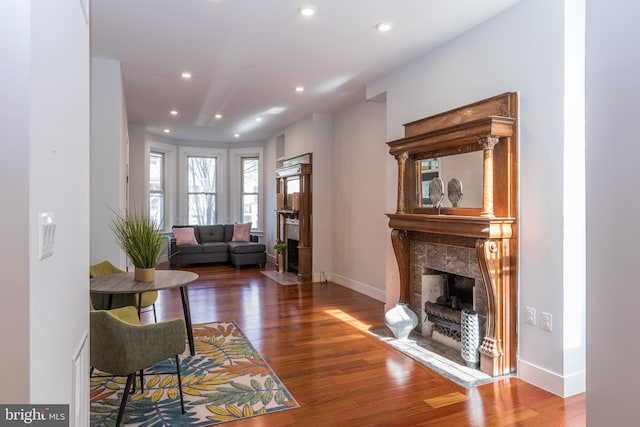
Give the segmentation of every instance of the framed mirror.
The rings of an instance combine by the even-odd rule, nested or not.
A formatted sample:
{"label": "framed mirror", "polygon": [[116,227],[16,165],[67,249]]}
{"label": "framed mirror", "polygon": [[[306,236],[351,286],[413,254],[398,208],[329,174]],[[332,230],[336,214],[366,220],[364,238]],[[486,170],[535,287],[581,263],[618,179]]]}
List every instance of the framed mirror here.
{"label": "framed mirror", "polygon": [[417,182],[419,186],[418,193],[422,196],[416,198],[416,207],[432,208],[429,190],[430,183],[435,178],[440,178],[444,184],[445,196],[441,204],[441,208],[471,208],[480,209],[482,204],[483,178],[483,160],[482,151],[476,151],[434,158],[416,159],[416,165],[419,175]]}

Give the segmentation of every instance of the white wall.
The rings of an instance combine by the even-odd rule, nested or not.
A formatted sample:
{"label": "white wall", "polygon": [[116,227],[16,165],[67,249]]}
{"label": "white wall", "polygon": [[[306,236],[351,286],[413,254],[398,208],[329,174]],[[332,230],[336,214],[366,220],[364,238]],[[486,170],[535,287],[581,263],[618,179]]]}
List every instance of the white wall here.
{"label": "white wall", "polygon": [[342,110],[333,116],[333,174],[330,182],[332,198],[332,224],[330,228],[332,269],[331,280],[381,301],[385,301],[385,248],[389,238],[384,195],[387,186],[385,173],[388,154],[385,123],[386,111],[386,103],[361,101]]}
{"label": "white wall", "polygon": [[129,161],[130,165],[129,172],[129,208],[134,210],[144,209],[148,209],[148,179],[149,169],[148,156],[149,148],[147,144],[147,137],[144,125],[134,124],[130,123],[128,126],[129,150]]}
{"label": "white wall", "polygon": [[125,254],[118,246],[110,226],[114,213],[124,213],[127,206],[127,190],[126,183],[128,156],[126,109],[119,61],[95,58],[91,62],[91,232],[91,244],[90,259],[92,264],[108,260],[124,269],[126,262]]}
{"label": "white wall", "polygon": [[285,149],[284,158],[290,158],[295,157],[307,153],[312,153],[314,148],[313,133],[313,115],[310,115],[289,126],[284,132],[285,138]]}
{"label": "white wall", "polygon": [[11,225],[4,228],[3,239],[11,244],[0,245],[0,270],[4,273],[1,281],[0,316],[1,323],[0,336],[5,344],[0,355],[0,374],[4,384],[11,384],[11,387],[0,387],[0,403],[23,403],[29,401],[30,393],[30,333],[29,329],[30,311],[29,297],[30,293],[30,244],[29,240],[30,216],[29,204],[30,92],[31,47],[30,43],[31,31],[30,2],[22,0],[11,0],[0,3],[0,49],[3,53],[3,60],[13,65],[3,71],[4,77],[0,82],[0,93],[4,94],[0,108],[4,136],[0,140],[0,146],[4,155],[0,156],[0,197],[4,206],[11,205],[10,209],[4,208],[0,210],[1,223]]}
{"label": "white wall", "polygon": [[276,138],[275,136],[266,142],[264,152],[264,166],[265,164],[264,179],[265,184],[264,191],[264,210],[265,220],[264,240],[267,252],[267,262],[276,263],[276,251],[272,248],[276,241],[276,195],[275,175],[276,161]]}
{"label": "white wall", "polygon": [[[3,222],[10,225],[7,229],[11,250],[2,254],[3,294],[1,307],[3,349],[0,355],[3,383],[0,399],[3,403],[71,404],[73,395],[72,360],[88,331],[89,196],[89,29],[79,1],[73,0],[50,2],[16,0],[0,4],[0,38],[5,60],[11,64],[2,83],[3,105],[8,106],[9,120],[4,126],[3,150],[10,155],[2,157],[2,198],[8,205],[2,210]],[[50,258],[38,260],[38,214],[49,211],[55,215],[56,227],[54,253]],[[81,396],[86,396],[89,390],[80,390]]]}
{"label": "white wall", "polygon": [[640,376],[640,342],[637,331],[638,307],[640,288],[637,284],[637,267],[640,260],[638,248],[640,230],[635,224],[640,208],[637,186],[638,160],[640,156],[637,133],[637,120],[640,91],[637,80],[640,73],[640,29],[637,24],[637,18],[640,14],[640,3],[622,0],[608,1],[587,0],[586,77],[586,103],[587,235],[587,418],[589,426],[629,426],[638,424],[637,380]]}
{"label": "white wall", "polygon": [[[564,49],[564,1],[550,0],[526,0],[411,64],[368,86],[367,95],[372,97],[386,91],[387,107],[387,140],[403,137],[402,124],[508,91],[518,91],[520,95],[520,275],[520,307],[529,306],[553,314],[553,332],[542,331],[539,327],[519,323],[519,375],[522,379],[561,395],[568,395],[584,390],[584,381],[567,378],[576,376],[584,378],[584,361],[577,358],[565,361],[564,326],[569,320],[564,313],[564,282],[565,262],[563,252],[565,246],[574,244],[564,236],[563,200],[564,156],[571,154],[564,145],[565,126],[564,119]],[[397,268],[391,245],[387,242],[387,304],[393,304],[398,298],[395,280]],[[397,164],[389,161],[387,193],[395,195],[397,182]],[[387,196],[387,204],[387,211],[395,212],[395,197]],[[584,341],[578,343],[584,353]]]}
{"label": "white wall", "polygon": [[331,259],[332,247],[332,227],[333,223],[332,218],[332,182],[334,175],[332,150],[333,152],[332,117],[326,114],[314,113],[313,118],[313,147],[312,151],[313,155],[312,200],[312,226],[312,264],[314,276],[314,280],[320,280],[320,272],[326,273],[332,271]]}
{"label": "white wall", "polygon": [[564,365],[565,369],[564,382],[565,394],[584,390],[586,386],[586,250],[585,226],[586,221],[585,192],[585,9],[585,0],[565,0],[565,17],[564,112],[563,221],[564,244],[563,251],[563,331]]}

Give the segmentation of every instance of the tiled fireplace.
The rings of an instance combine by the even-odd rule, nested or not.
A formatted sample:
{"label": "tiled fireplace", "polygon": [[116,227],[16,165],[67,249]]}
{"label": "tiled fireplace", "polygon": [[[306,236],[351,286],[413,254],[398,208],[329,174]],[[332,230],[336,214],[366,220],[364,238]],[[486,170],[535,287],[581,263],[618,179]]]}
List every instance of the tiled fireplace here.
{"label": "tiled fireplace", "polygon": [[[478,313],[482,334],[479,350],[481,371],[492,376],[514,373],[516,368],[517,245],[518,174],[517,169],[517,93],[510,92],[405,125],[405,137],[388,143],[390,152],[398,161],[398,196],[396,212],[388,214],[391,237],[399,271],[399,301],[409,304],[421,320],[420,331],[455,346],[459,309],[466,307]],[[428,184],[429,196],[425,195],[425,165],[455,163],[460,160],[454,157],[479,151],[480,178],[468,182],[473,185],[482,181],[479,206],[460,205],[461,192],[457,193],[452,207],[442,207],[432,195],[432,186]],[[455,179],[467,170],[453,168],[446,172]],[[425,323],[425,306],[431,320]],[[433,180],[433,172],[429,171],[429,179]],[[442,198],[445,193],[441,183]]]}
{"label": "tiled fireplace", "polygon": [[413,311],[422,314],[418,328],[423,336],[460,350],[460,313],[464,307],[478,314],[481,332],[485,329],[487,312],[486,293],[475,251],[471,249],[437,244],[420,241],[416,241],[412,244],[413,263]]}

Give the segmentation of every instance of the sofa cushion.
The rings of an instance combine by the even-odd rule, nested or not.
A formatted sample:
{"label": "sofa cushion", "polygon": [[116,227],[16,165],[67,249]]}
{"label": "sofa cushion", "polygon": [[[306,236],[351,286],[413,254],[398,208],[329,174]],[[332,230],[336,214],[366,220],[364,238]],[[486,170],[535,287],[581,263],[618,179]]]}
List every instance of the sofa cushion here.
{"label": "sofa cushion", "polygon": [[203,246],[199,244],[195,245],[185,244],[187,245],[182,245],[177,248],[177,253],[182,254],[180,255],[189,254],[194,254],[203,253]]}
{"label": "sofa cushion", "polygon": [[198,244],[193,227],[174,227],[172,230],[176,240],[176,244],[179,246],[187,244],[194,245]]}
{"label": "sofa cushion", "polygon": [[232,241],[241,241],[246,242],[250,241],[250,233],[252,222],[246,223],[234,223],[234,230],[233,234]]}
{"label": "sofa cushion", "polygon": [[217,224],[219,225],[205,225],[199,226],[200,241],[201,243],[212,242],[224,242],[224,229],[223,225]]}
{"label": "sofa cushion", "polygon": [[227,252],[228,248],[228,244],[224,242],[206,242],[202,244],[204,253],[212,253]]}
{"label": "sofa cushion", "polygon": [[175,225],[172,227],[172,231],[175,231],[175,229],[182,228],[192,228],[194,232],[195,237],[198,242],[200,242],[199,229],[200,228],[196,225]]}
{"label": "sofa cushion", "polygon": [[230,252],[238,254],[241,253],[247,253],[266,252],[266,247],[263,243],[249,242],[229,242],[228,247]]}
{"label": "sofa cushion", "polygon": [[224,240],[225,242],[229,242],[232,241],[234,230],[234,224],[228,224],[224,225]]}

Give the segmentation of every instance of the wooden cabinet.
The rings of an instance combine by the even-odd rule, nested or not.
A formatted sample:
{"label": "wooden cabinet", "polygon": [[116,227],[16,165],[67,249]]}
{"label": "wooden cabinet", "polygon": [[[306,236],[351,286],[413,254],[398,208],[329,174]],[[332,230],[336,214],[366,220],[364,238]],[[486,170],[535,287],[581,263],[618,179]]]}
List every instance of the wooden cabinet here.
{"label": "wooden cabinet", "polygon": [[308,282],[312,280],[312,154],[308,153],[301,156],[284,160],[282,167],[276,169],[276,200],[277,228],[276,235],[278,243],[287,243],[286,256],[286,266],[285,271],[296,273],[298,282]]}

